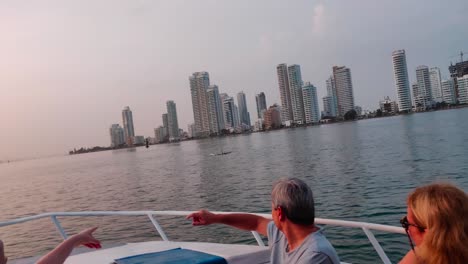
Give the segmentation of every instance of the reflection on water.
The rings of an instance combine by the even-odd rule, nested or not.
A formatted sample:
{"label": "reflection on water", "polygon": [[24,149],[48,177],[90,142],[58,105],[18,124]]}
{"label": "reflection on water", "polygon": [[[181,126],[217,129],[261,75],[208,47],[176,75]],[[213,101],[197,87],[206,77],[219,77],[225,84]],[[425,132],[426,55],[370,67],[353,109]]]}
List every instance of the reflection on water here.
{"label": "reflection on water", "polygon": [[[270,193],[272,182],[279,177],[298,177],[308,182],[314,191],[317,205],[317,215],[321,217],[365,221],[394,225],[405,212],[405,197],[415,186],[438,180],[449,180],[467,191],[468,153],[468,123],[462,121],[468,118],[468,108],[328,125],[184,142],[173,144],[78,155],[0,165],[2,220],[51,211],[113,210],[195,210],[199,208],[230,211],[270,212]],[[90,225],[99,225],[98,236],[106,243],[117,243],[158,238],[146,217],[93,217],[64,219],[64,226],[70,234]],[[13,257],[36,255],[53,247],[60,239],[50,221],[44,220],[1,229],[0,236],[6,243],[8,254]],[[248,233],[228,228],[214,227],[193,228],[184,218],[165,217],[160,219],[170,239],[199,240],[230,243],[255,243]],[[343,260],[356,263],[375,263],[377,257],[362,231],[330,227],[326,227],[326,233],[337,249]],[[399,235],[377,234],[392,261],[396,262],[408,249],[407,238]],[[229,155],[209,156],[222,151],[233,151]]]}

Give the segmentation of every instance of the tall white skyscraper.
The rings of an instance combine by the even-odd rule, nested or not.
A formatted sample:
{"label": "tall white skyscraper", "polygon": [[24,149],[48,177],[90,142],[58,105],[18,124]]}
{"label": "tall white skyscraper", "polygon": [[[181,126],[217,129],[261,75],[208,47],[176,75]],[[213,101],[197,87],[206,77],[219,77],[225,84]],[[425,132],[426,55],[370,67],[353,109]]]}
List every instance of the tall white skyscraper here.
{"label": "tall white skyscraper", "polygon": [[449,80],[444,80],[441,82],[443,98],[443,101],[449,104],[456,104],[455,84],[454,83],[453,79],[447,79]]}
{"label": "tall white skyscraper", "polygon": [[429,71],[431,90],[431,92],[433,101],[437,102],[441,102],[443,101],[443,97],[441,83],[441,77],[440,70],[438,67],[434,67],[429,70]]}
{"label": "tall white skyscraper", "polygon": [[300,67],[300,66],[295,64],[288,66],[288,73],[290,93],[291,103],[293,115],[293,121],[296,123],[301,124],[305,123],[304,113],[304,109],[302,97],[302,88],[303,84]]}
{"label": "tall white skyscraper", "polygon": [[429,73],[429,69],[427,66],[421,65],[416,68],[416,77],[418,86],[418,90],[417,94],[419,98],[419,100],[423,105],[424,108],[431,107],[432,103],[432,91]]}
{"label": "tall white skyscraper", "polygon": [[237,98],[239,110],[239,116],[240,124],[246,126],[250,127],[251,126],[250,117],[250,113],[249,113],[247,108],[246,97],[244,92],[240,92],[237,94]]}
{"label": "tall white skyscraper", "polygon": [[397,50],[392,53],[393,66],[395,83],[397,93],[399,108],[398,110],[408,112],[412,110],[412,105],[411,92],[408,74],[406,59],[405,50]]}
{"label": "tall white skyscraper", "polygon": [[337,115],[342,117],[349,111],[355,109],[353,90],[352,82],[351,73],[350,69],[344,66],[333,66],[333,77],[335,85],[337,102]]}
{"label": "tall white skyscraper", "polygon": [[263,117],[262,113],[267,110],[266,95],[262,92],[256,95],[256,101],[257,111],[258,119],[262,119]]}
{"label": "tall white skyscraper", "polygon": [[124,132],[123,128],[118,124],[112,124],[110,128],[111,147],[118,147],[124,144],[125,143]]}
{"label": "tall white skyscraper", "polygon": [[307,124],[314,123],[318,123],[320,119],[320,115],[318,103],[317,91],[316,87],[311,84],[310,82],[306,82],[303,87],[302,90],[303,105],[304,107],[305,121]]}
{"label": "tall white skyscraper", "polygon": [[457,77],[458,89],[458,100],[460,104],[468,104],[468,74],[467,74],[462,77],[458,78]]}
{"label": "tall white skyscraper", "polygon": [[206,92],[210,85],[209,76],[208,72],[195,72],[189,77],[191,93],[193,110],[195,124],[196,136],[199,137],[204,137],[209,136],[210,132],[210,121],[209,117],[207,97]]}
{"label": "tall white skyscraper", "polygon": [[224,121],[221,99],[220,98],[218,86],[214,85],[212,85],[207,89],[206,94],[207,92],[207,97],[208,109],[210,125],[210,133],[213,134],[218,134],[222,131],[221,130],[225,128]]}
{"label": "tall white skyscraper", "polygon": [[175,141],[179,140],[179,130],[177,114],[176,108],[176,104],[171,100],[170,100],[166,102],[168,118],[168,122],[169,140],[171,141]]}
{"label": "tall white skyscraper", "polygon": [[288,69],[287,64],[279,64],[277,67],[277,75],[278,79],[279,89],[281,100],[281,118],[283,122],[293,120],[292,105],[291,106],[290,89],[289,84]]}
{"label": "tall white skyscraper", "polygon": [[134,138],[135,136],[133,120],[132,112],[129,107],[130,106],[126,106],[123,110],[122,112],[123,126],[124,131],[125,143],[129,146],[133,146],[134,142]]}

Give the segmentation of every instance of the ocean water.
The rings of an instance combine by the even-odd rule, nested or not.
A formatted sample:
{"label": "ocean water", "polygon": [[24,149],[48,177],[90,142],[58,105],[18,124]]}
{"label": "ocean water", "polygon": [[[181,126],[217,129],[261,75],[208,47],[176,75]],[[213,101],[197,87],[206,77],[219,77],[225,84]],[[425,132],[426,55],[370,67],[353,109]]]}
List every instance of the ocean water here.
{"label": "ocean water", "polygon": [[[115,210],[195,210],[202,208],[213,210],[270,213],[270,194],[272,183],[280,177],[297,177],[306,181],[314,191],[317,217],[362,221],[399,226],[399,219],[406,214],[405,197],[414,187],[436,181],[448,181],[468,191],[468,108],[292,129],[228,137],[199,140],[140,148],[58,157],[5,164],[0,164],[1,208],[0,221],[52,211]],[[89,226],[99,225],[96,235],[105,244],[112,244],[160,239],[146,217],[120,217],[59,218],[67,232],[71,234]],[[0,228],[0,239],[4,240],[7,254],[12,259],[42,254],[60,242],[60,237],[49,218],[38,221]],[[177,240],[256,244],[250,233],[222,226],[194,227],[183,217],[163,217],[158,219],[171,240]],[[343,261],[355,263],[380,263],[379,259],[361,229],[348,229],[326,226],[325,231]],[[410,249],[405,235],[378,233],[376,235],[392,261],[396,262]],[[222,150],[233,152],[223,156],[209,156]]]}

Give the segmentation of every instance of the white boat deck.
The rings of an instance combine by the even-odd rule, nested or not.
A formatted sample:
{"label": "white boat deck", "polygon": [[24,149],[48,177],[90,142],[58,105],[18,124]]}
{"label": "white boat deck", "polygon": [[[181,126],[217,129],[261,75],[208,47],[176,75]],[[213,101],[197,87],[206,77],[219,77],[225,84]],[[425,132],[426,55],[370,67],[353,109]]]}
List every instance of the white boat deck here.
{"label": "white boat deck", "polygon": [[150,242],[132,243],[122,246],[107,249],[97,250],[91,252],[74,255],[67,259],[66,264],[81,264],[85,263],[94,264],[112,263],[116,259],[148,253],[159,252],[178,248],[194,250],[222,257],[230,264],[243,264],[247,263],[256,264],[270,263],[270,251],[268,247],[264,247],[249,245],[237,245],[212,243],[190,242],[178,242],[156,241],[152,241]]}

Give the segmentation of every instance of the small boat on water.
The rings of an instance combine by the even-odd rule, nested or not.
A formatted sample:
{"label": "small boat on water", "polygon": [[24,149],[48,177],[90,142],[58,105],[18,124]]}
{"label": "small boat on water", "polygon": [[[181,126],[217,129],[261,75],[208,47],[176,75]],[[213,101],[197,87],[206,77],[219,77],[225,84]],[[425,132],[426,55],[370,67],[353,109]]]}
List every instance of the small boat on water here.
{"label": "small boat on water", "polygon": [[220,153],[213,154],[215,153],[210,153],[210,156],[216,156],[227,155],[233,152],[231,151],[224,151],[222,149]]}
{"label": "small boat on water", "polygon": [[[144,263],[172,263],[159,261],[151,262],[143,262],[148,259],[161,257],[166,260],[175,257],[179,259],[184,256],[191,260],[195,258],[200,261],[196,263],[218,263],[239,264],[243,263],[256,264],[270,263],[270,251],[256,231],[251,231],[258,245],[248,245],[196,242],[170,241],[155,216],[177,216],[184,217],[192,212],[186,211],[85,211],[83,212],[59,212],[47,213],[0,222],[0,227],[13,225],[38,220],[44,218],[50,218],[56,227],[62,238],[66,239],[67,235],[57,217],[79,217],[102,216],[139,216],[146,215],[155,228],[158,240],[120,245],[92,251],[76,248],[65,264],[109,264],[114,263],[121,264]],[[384,264],[391,264],[389,259],[373,234],[371,230],[393,233],[405,234],[404,229],[400,227],[361,222],[316,218],[315,222],[319,225],[328,225],[362,229],[378,254]],[[33,264],[39,257],[11,260],[8,264]],[[268,214],[256,214],[268,218],[272,217]],[[227,212],[214,212],[218,213],[229,213]]]}

